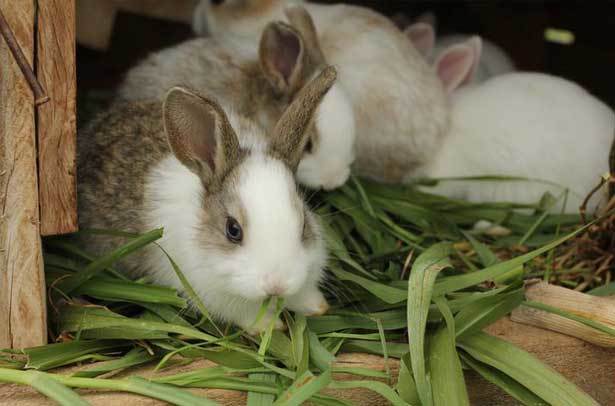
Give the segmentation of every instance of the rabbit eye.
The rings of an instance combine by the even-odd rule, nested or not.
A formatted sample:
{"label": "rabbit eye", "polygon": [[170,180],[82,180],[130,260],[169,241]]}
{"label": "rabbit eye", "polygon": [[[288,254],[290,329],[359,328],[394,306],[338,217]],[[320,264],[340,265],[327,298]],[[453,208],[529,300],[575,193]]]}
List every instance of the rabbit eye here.
{"label": "rabbit eye", "polygon": [[304,151],[307,153],[312,153],[313,148],[313,144],[311,139],[310,138],[306,144]]}
{"label": "rabbit eye", "polygon": [[243,231],[241,226],[236,219],[232,217],[228,217],[226,223],[226,232],[225,230],[226,238],[231,242],[237,244],[241,243],[243,239]]}

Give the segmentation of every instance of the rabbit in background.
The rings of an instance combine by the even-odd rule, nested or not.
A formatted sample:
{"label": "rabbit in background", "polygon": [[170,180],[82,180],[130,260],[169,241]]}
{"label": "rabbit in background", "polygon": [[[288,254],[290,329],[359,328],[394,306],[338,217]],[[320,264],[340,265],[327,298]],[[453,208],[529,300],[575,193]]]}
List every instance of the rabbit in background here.
{"label": "rabbit in background", "polygon": [[[134,100],[163,99],[165,89],[179,84],[213,95],[226,107],[255,121],[266,129],[271,130],[286,108],[293,100],[304,85],[327,66],[327,62],[320,49],[314,26],[307,12],[301,7],[288,12],[290,25],[282,22],[269,22],[261,31],[259,44],[235,37],[194,39],[155,53],[130,70],[119,90],[119,97],[124,100]],[[352,107],[344,89],[336,83],[324,98],[309,129],[310,137],[297,172],[299,182],[309,187],[330,190],[342,185],[349,178],[351,165],[355,158],[355,122]]]}
{"label": "rabbit in background", "polygon": [[301,1],[281,0],[237,0],[219,1],[203,0],[195,11],[194,28],[197,34],[221,38],[237,37],[254,42],[258,34],[270,21],[285,19],[288,11],[303,6],[313,21],[322,53],[327,62],[337,67],[339,74],[339,83],[349,97],[355,117],[356,133],[356,159],[352,169],[355,174],[386,182],[400,182],[407,173],[425,164],[428,157],[434,154],[448,128],[447,99],[441,84],[429,65],[403,33],[387,18],[367,8],[342,4],[324,5]]}
{"label": "rabbit in background", "polygon": [[[536,203],[546,190],[557,196],[568,188],[566,211],[577,211],[584,198],[599,181],[601,176],[609,171],[608,156],[615,132],[615,115],[609,107],[576,84],[562,78],[540,73],[520,72],[499,75],[480,83],[471,83],[481,58],[481,41],[478,36],[447,48],[435,59],[434,68],[448,93],[451,102],[450,129],[439,150],[424,167],[413,173],[409,173],[405,181],[412,181],[418,177],[442,178],[493,175],[538,179],[548,182],[508,181],[444,181],[434,188],[435,192],[476,202],[506,201],[520,203]],[[592,202],[593,209],[601,202]]]}
{"label": "rabbit in background", "polygon": [[[465,34],[453,34],[436,37],[436,32],[437,20],[434,14],[428,12],[419,16],[414,23],[405,25],[401,27],[404,33],[427,60],[430,64],[434,63],[436,58],[451,46],[468,40],[473,36]],[[472,78],[470,80],[474,83],[480,83],[494,76],[512,72],[516,70],[514,62],[502,48],[490,41],[482,39],[482,50],[480,60]]]}
{"label": "rabbit in background", "polygon": [[[328,305],[319,288],[326,260],[325,245],[319,223],[298,192],[294,177],[309,136],[307,130],[319,105],[335,82],[336,70],[329,66],[302,88],[268,135],[248,118],[224,110],[214,99],[181,87],[174,87],[163,97],[164,101],[118,102],[92,122],[79,138],[78,180],[80,225],[84,228],[116,229],[140,233],[164,226],[164,235],[159,243],[175,260],[212,315],[255,333],[269,325],[271,314],[255,323],[261,303],[269,296],[282,296],[288,309],[313,316],[326,312]],[[119,265],[133,275],[147,276],[153,283],[183,288],[163,253],[154,247],[149,246],[122,261]],[[121,243],[121,237],[102,235],[82,236],[84,245],[93,253],[105,252]],[[282,321],[276,320],[276,328],[283,328]]]}

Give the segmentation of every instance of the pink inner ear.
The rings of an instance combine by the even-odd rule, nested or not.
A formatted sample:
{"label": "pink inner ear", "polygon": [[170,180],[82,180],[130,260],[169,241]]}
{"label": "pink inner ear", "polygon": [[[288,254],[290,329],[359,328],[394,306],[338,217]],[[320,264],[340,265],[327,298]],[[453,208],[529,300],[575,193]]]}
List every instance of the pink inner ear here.
{"label": "pink inner ear", "polygon": [[474,72],[475,54],[474,50],[470,46],[464,45],[457,45],[445,50],[436,63],[436,71],[443,84],[446,91],[450,93],[463,84],[470,81]]}
{"label": "pink inner ear", "polygon": [[289,84],[291,76],[297,64],[299,55],[301,50],[301,45],[299,42],[297,37],[291,32],[279,31],[278,48],[273,61],[275,68],[282,76],[287,84]]}
{"label": "pink inner ear", "polygon": [[405,33],[412,43],[422,55],[426,57],[430,55],[433,49],[435,41],[435,34],[433,28],[428,24],[420,22],[421,23],[416,23],[406,28]]}

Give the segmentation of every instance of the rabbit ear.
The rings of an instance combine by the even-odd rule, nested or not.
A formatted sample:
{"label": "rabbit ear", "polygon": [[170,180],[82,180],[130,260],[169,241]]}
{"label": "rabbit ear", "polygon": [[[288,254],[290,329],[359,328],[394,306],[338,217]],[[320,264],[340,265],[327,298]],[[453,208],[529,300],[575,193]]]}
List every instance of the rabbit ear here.
{"label": "rabbit ear", "polygon": [[275,157],[284,161],[293,172],[296,171],[309,137],[309,133],[308,128],[317,109],[320,103],[329,90],[333,85],[337,76],[337,72],[334,67],[330,66],[322,71],[319,75],[302,88],[294,100],[285,111],[273,130],[270,146],[270,153]]}
{"label": "rabbit ear", "polygon": [[421,54],[426,58],[430,56],[433,51],[435,43],[435,33],[433,27],[427,23],[419,22],[409,26],[404,30],[404,34],[408,37],[410,41]]}
{"label": "rabbit ear", "polygon": [[308,57],[309,69],[310,73],[312,73],[318,68],[325,65],[326,61],[319,42],[317,32],[312,18],[304,6],[296,5],[285,8],[284,12],[289,22],[301,35],[305,43],[306,53]]}
{"label": "rabbit ear", "polygon": [[163,121],[166,135],[173,153],[182,164],[195,173],[200,176],[206,188],[212,185],[215,180],[221,179],[240,161],[240,146],[236,135],[221,107],[215,101],[204,98],[189,90],[181,87],[174,87],[166,95],[163,106]]}
{"label": "rabbit ear", "polygon": [[261,67],[267,79],[276,91],[282,94],[292,94],[301,86],[305,55],[305,47],[303,39],[300,35],[293,27],[281,22],[273,22],[268,24],[262,34],[259,49],[259,56]]}
{"label": "rabbit ear", "polygon": [[449,94],[462,85],[471,81],[476,71],[480,58],[482,43],[480,37],[474,36],[463,43],[454,45],[444,50],[438,57],[435,63],[436,72],[443,84],[445,89]]}
{"label": "rabbit ear", "polygon": [[430,25],[436,32],[438,20],[437,22],[437,16],[432,12],[428,11],[421,14],[414,19],[415,24],[416,23],[424,23]]}

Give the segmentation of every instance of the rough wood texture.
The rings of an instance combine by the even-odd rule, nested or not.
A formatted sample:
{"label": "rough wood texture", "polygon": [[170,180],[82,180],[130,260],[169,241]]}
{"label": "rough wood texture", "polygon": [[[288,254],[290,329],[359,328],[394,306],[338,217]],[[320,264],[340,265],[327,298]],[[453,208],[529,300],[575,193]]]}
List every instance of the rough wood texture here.
{"label": "rough wood texture", "polygon": [[[577,384],[595,398],[601,405],[615,405],[615,350],[596,347],[574,338],[516,323],[504,318],[487,329],[489,333],[514,343],[534,354]],[[472,405],[489,406],[499,406],[515,405],[519,404],[494,386],[471,373],[466,376]],[[52,403],[28,388],[15,385],[1,385],[0,390],[0,406],[52,405]],[[89,391],[81,392],[92,405],[111,406],[117,405],[146,406],[161,405],[161,402],[134,395]],[[381,357],[363,354],[343,354],[338,357],[338,366],[370,368],[381,371],[385,370],[384,361]],[[387,404],[378,395],[364,389],[328,393],[346,399],[357,405],[373,406]],[[195,390],[195,393],[200,393],[224,405],[231,406],[245,405],[246,399],[245,394],[226,390]],[[160,374],[173,374],[214,365],[208,361],[198,361],[188,366],[174,367]],[[142,376],[153,376],[152,367],[144,367],[131,370],[129,374],[138,374]],[[397,376],[399,363],[391,359],[389,366],[393,375]],[[355,376],[338,375],[335,379],[361,379]],[[76,368],[64,370],[64,373],[74,372]]]}
{"label": "rough wood texture", "polygon": [[38,32],[37,75],[51,100],[38,107],[37,123],[39,187],[41,230],[41,235],[52,235],[69,233],[77,230],[76,175],[76,72],[75,49],[75,0],[38,0]]}
{"label": "rough wood texture", "polygon": [[[526,284],[526,299],[548,305],[602,324],[610,328],[615,328],[615,297],[602,297],[594,296],[558,286],[542,282]],[[512,312],[511,318],[515,321],[551,330],[582,339],[596,345],[607,347],[615,347],[615,336],[601,332],[582,323],[548,312],[525,306],[520,306]]]}
{"label": "rough wood texture", "polygon": [[[0,347],[11,347],[15,348],[39,345],[46,342],[46,316],[44,282],[39,226],[39,220],[34,109],[34,101],[32,92],[3,40],[0,38],[0,317]],[[18,8],[12,0],[0,0],[0,6],[19,44],[31,65],[33,56],[34,30],[34,1],[21,1]]]}
{"label": "rough wood texture", "polygon": [[199,1],[195,0],[77,0],[77,39],[80,44],[98,50],[105,50],[109,47],[113,30],[114,21],[118,11],[125,11],[137,14],[168,20],[191,23],[193,11]]}

